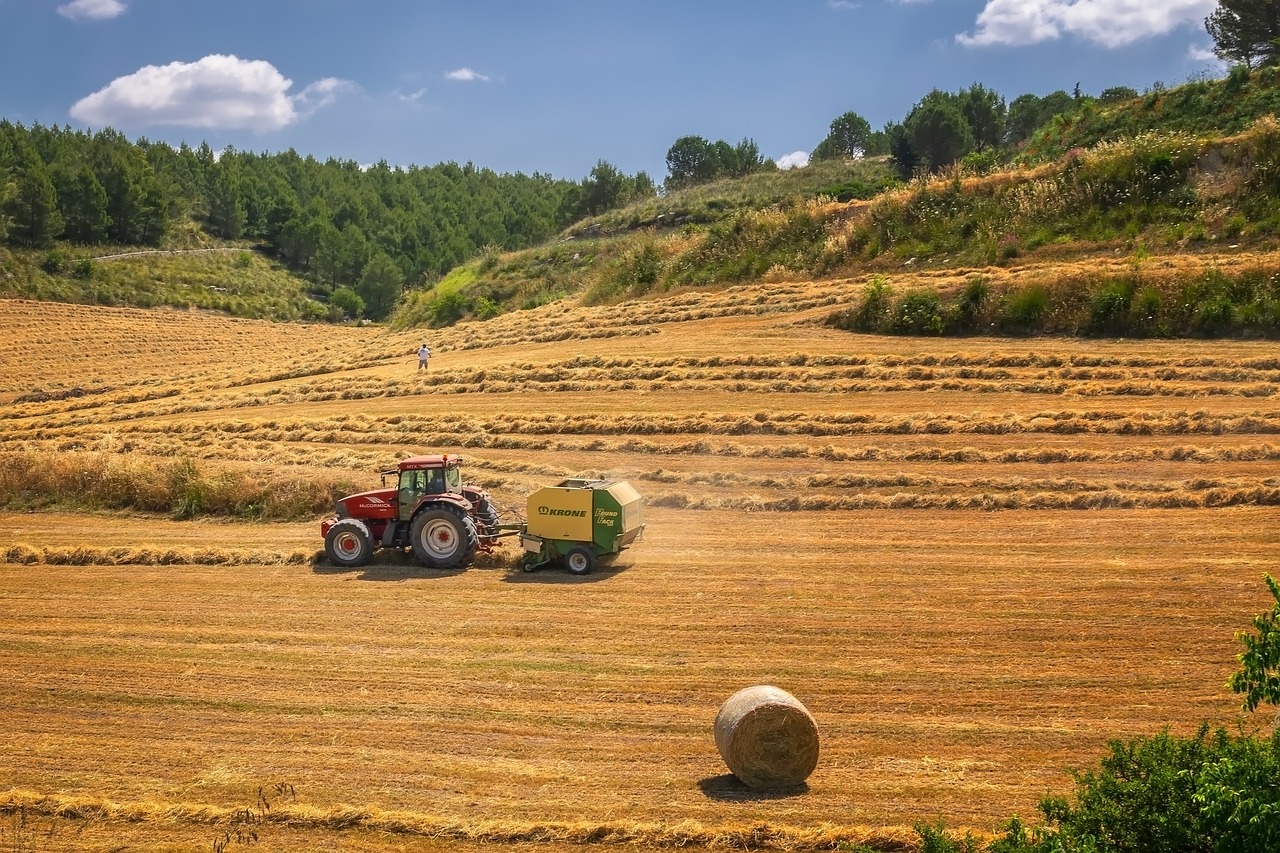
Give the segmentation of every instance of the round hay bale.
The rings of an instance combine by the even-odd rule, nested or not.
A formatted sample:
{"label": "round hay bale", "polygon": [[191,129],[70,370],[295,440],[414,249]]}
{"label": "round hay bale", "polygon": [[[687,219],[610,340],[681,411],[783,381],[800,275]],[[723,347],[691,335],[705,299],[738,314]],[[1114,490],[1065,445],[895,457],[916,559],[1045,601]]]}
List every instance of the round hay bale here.
{"label": "round hay bale", "polygon": [[802,784],[816,767],[819,753],[819,737],[816,723],[806,708],[789,693],[774,686],[761,685],[741,689],[721,706],[715,722],[716,745],[729,770],[748,787],[755,789],[793,787]]}

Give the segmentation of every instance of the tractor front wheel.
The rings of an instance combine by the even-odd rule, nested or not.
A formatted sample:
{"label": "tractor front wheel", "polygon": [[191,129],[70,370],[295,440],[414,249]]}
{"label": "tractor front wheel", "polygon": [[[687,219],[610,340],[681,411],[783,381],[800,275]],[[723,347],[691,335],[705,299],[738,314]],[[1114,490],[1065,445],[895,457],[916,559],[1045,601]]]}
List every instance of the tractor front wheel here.
{"label": "tractor front wheel", "polygon": [[415,556],[422,563],[432,568],[449,569],[467,564],[473,559],[478,543],[475,523],[459,509],[448,503],[421,511],[411,522],[410,537]]}
{"label": "tractor front wheel", "polygon": [[589,548],[582,546],[575,546],[566,553],[563,559],[566,569],[571,573],[577,575],[584,575],[589,573],[593,570],[596,560],[594,552]]}
{"label": "tractor front wheel", "polygon": [[347,568],[353,568],[365,565],[370,558],[373,550],[369,531],[365,524],[358,519],[347,518],[336,521],[325,536],[325,552],[332,565]]}

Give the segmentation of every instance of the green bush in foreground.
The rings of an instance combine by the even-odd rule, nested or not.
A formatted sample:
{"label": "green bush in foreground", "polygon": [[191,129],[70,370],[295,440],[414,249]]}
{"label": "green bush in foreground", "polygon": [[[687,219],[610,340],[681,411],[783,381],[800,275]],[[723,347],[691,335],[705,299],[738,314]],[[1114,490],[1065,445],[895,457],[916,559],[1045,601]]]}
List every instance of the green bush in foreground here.
{"label": "green bush in foreground", "polygon": [[1280,584],[1268,574],[1264,580],[1277,604],[1270,610],[1254,618],[1252,625],[1258,633],[1241,632],[1236,636],[1246,649],[1239,657],[1241,669],[1230,678],[1228,685],[1235,693],[1245,694],[1244,707],[1250,711],[1256,710],[1260,703],[1265,702],[1280,708]]}
{"label": "green bush in foreground", "polygon": [[[1234,737],[1220,728],[1213,735],[1205,724],[1194,737],[1175,737],[1166,731],[1154,737],[1112,742],[1098,769],[1076,775],[1075,804],[1062,797],[1046,796],[1038,806],[1048,825],[1030,829],[1016,817],[1006,825],[1004,834],[984,848],[989,853],[1271,853],[1280,848],[1280,732],[1268,738]],[[968,853],[977,849],[970,839],[950,840],[939,827],[918,827],[923,849],[943,853]]]}
{"label": "green bush in foreground", "polygon": [[[1030,829],[1016,817],[1006,824],[1004,834],[984,848],[987,853],[1272,853],[1280,848],[1280,727],[1268,737],[1233,735],[1220,728],[1211,734],[1207,723],[1193,737],[1177,737],[1167,732],[1128,741],[1113,740],[1098,769],[1076,774],[1074,802],[1059,796],[1045,796],[1038,807],[1047,825]],[[1265,579],[1276,606],[1252,620],[1257,633],[1241,632],[1236,636],[1246,649],[1238,658],[1241,668],[1228,682],[1233,691],[1245,695],[1244,708],[1251,711],[1263,702],[1280,707],[1280,585],[1269,574]],[[941,826],[916,826],[926,853],[972,853],[980,849],[971,838],[951,839]]]}

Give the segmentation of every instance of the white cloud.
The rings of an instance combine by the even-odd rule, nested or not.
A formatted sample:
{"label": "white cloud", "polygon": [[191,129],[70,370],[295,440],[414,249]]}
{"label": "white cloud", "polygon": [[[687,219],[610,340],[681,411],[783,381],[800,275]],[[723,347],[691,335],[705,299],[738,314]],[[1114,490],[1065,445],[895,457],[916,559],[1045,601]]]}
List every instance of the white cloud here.
{"label": "white cloud", "polygon": [[464,67],[447,73],[445,77],[449,80],[467,82],[488,82],[491,78],[487,75],[481,74],[468,67]]}
{"label": "white cloud", "polygon": [[1191,44],[1188,48],[1188,58],[1194,61],[1213,62],[1220,63],[1221,61],[1215,54],[1212,49],[1201,45]]}
{"label": "white cloud", "polygon": [[781,157],[776,160],[776,164],[779,169],[785,170],[806,167],[809,163],[809,153],[801,150],[790,153]]}
{"label": "white cloud", "polygon": [[327,77],[308,86],[295,96],[287,93],[293,83],[268,62],[214,54],[192,63],[174,62],[164,66],[146,66],[132,74],[114,80],[104,88],[81,99],[70,110],[71,117],[90,125],[128,127],[166,125],[199,128],[247,129],[260,132],[282,129],[316,110],[332,103],[340,92],[354,87],[349,82]]}
{"label": "white cloud", "polygon": [[393,93],[401,102],[416,102],[426,95],[428,90],[425,86],[414,92],[406,94],[397,89]]}
{"label": "white cloud", "polygon": [[73,1],[57,7],[57,13],[66,18],[72,20],[83,18],[98,20],[114,18],[124,13],[127,7],[121,0],[71,0]]}
{"label": "white cloud", "polygon": [[335,102],[339,94],[356,89],[353,83],[337,78],[327,77],[310,84],[292,99],[303,115],[308,115]]}
{"label": "white cloud", "polygon": [[1216,0],[1048,0],[988,0],[976,21],[976,32],[956,35],[957,42],[969,46],[1012,45],[1029,45],[1070,35],[1108,47],[1120,47],[1149,37],[1167,34],[1179,26],[1197,24],[1218,5]]}
{"label": "white cloud", "polygon": [[859,8],[859,4],[850,0],[828,0],[828,5],[830,9],[842,11],[853,10]]}

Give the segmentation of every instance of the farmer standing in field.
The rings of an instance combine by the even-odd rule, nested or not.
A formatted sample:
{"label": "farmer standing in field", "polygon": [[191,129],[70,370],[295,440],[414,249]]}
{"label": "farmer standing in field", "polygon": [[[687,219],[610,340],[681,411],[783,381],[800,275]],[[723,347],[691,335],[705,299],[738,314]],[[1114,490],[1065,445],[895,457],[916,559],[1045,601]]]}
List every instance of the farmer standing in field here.
{"label": "farmer standing in field", "polygon": [[419,361],[418,368],[420,370],[428,369],[428,362],[431,351],[427,344],[423,342],[418,351],[418,357]]}

